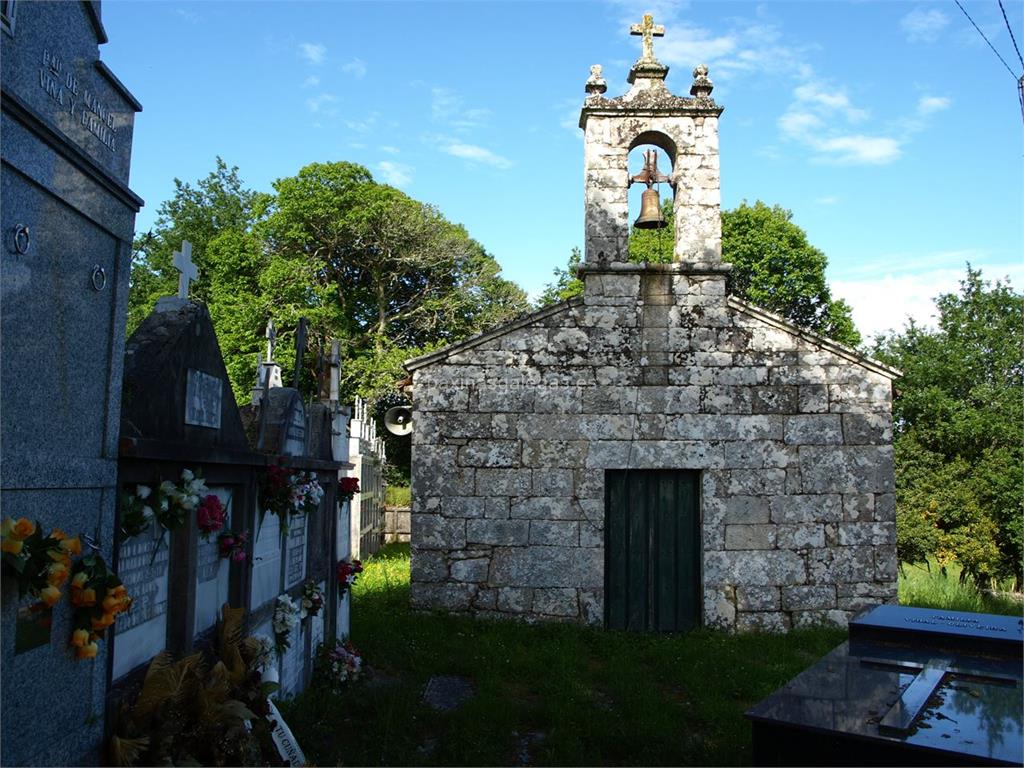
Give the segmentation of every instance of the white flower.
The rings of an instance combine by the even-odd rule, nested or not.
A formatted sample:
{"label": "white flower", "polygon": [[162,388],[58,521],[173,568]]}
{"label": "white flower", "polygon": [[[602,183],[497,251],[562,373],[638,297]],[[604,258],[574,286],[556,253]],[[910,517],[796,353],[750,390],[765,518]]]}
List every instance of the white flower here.
{"label": "white flower", "polygon": [[192,481],[194,478],[194,473],[186,468],[182,470],[181,477],[183,481],[188,482]]}
{"label": "white flower", "polygon": [[151,506],[143,506],[142,511],[143,518],[148,521],[154,517],[154,512]]}
{"label": "white flower", "polygon": [[145,499],[149,497],[152,491],[150,487],[144,485],[140,485],[136,487],[136,496],[141,499]]}

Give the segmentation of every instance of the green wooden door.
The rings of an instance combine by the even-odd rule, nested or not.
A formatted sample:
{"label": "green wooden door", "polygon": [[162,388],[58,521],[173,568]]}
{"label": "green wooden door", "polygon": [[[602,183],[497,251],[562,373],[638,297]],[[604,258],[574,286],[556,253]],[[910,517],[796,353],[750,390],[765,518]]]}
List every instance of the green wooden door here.
{"label": "green wooden door", "polygon": [[700,613],[700,537],[697,492],[698,473],[694,471],[670,470],[609,470],[606,474],[605,565],[605,606],[606,624],[609,628],[642,631],[685,631],[698,626]]}

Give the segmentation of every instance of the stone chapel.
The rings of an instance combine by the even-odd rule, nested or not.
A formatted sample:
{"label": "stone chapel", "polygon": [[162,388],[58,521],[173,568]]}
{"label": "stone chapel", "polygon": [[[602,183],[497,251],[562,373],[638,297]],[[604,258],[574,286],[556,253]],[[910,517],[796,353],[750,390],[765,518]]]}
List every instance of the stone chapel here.
{"label": "stone chapel", "polygon": [[[565,620],[613,628],[680,632],[697,626],[777,630],[825,620],[843,624],[858,609],[896,599],[895,504],[890,384],[898,372],[725,293],[729,267],[721,258],[718,121],[723,109],[713,99],[707,67],[697,66],[689,97],[675,95],[666,88],[667,68],[655,58],[651,39],[664,33],[647,15],[632,31],[643,36],[643,54],[630,69],[628,93],[609,99],[599,65],[592,68],[579,123],[585,134],[585,259],[579,271],[585,293],[405,364],[413,376],[412,599],[414,607],[536,620]],[[662,149],[670,160],[667,182],[674,194],[674,264],[629,263],[629,151],[648,144]]]}

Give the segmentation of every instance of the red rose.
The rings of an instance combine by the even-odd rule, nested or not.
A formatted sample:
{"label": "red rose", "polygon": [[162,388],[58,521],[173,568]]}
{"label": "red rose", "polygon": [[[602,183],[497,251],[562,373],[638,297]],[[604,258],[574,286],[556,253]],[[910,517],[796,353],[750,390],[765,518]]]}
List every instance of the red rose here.
{"label": "red rose", "polygon": [[225,510],[217,495],[212,494],[205,497],[201,502],[197,510],[197,522],[198,526],[205,536],[218,531],[223,527],[225,520]]}

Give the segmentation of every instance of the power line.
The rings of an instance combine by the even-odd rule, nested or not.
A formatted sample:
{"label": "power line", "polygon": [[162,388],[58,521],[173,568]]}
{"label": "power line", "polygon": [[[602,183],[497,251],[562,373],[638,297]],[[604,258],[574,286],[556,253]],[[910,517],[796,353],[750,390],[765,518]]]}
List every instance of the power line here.
{"label": "power line", "polygon": [[1003,5],[1002,0],[998,0],[999,6],[1001,11],[1008,31],[1015,50],[1021,63],[1022,67],[1024,67],[1024,57],[1022,57],[1021,53],[1016,41],[1012,28],[1009,22]]}
{"label": "power line", "polygon": [[1019,82],[1018,76],[1010,67],[978,26],[970,16],[961,4],[959,0],[953,0],[956,4],[978,32],[1006,68],[1013,78],[1014,80]]}

